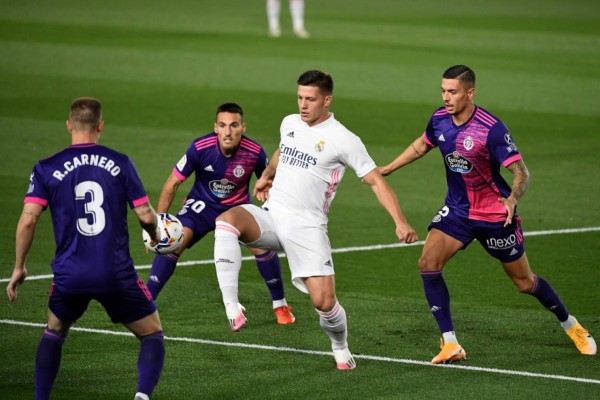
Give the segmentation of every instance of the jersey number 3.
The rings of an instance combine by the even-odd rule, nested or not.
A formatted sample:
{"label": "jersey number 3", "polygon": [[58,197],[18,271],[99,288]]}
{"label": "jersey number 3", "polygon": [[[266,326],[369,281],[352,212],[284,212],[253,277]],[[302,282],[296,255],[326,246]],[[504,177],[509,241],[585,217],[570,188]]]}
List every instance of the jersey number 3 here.
{"label": "jersey number 3", "polygon": [[[77,221],[77,229],[82,235],[89,236],[97,235],[102,232],[106,225],[105,213],[102,207],[104,200],[103,188],[96,182],[92,181],[83,181],[74,187],[76,201],[85,201],[84,206],[85,218],[79,218]],[[86,201],[86,194],[89,200]]]}

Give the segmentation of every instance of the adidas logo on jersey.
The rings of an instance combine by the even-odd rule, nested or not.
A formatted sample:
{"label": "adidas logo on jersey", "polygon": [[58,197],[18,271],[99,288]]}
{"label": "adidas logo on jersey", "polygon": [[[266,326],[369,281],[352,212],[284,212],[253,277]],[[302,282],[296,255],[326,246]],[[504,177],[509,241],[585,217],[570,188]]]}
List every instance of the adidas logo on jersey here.
{"label": "adidas logo on jersey", "polygon": [[214,172],[214,170],[212,166],[213,165],[209,165],[203,169],[206,171],[213,172]]}
{"label": "adidas logo on jersey", "polygon": [[444,136],[443,135],[442,133],[438,138],[438,141],[440,141],[444,142],[445,140]]}
{"label": "adidas logo on jersey", "polygon": [[292,138],[294,138],[294,131],[292,131],[290,132],[285,136]]}

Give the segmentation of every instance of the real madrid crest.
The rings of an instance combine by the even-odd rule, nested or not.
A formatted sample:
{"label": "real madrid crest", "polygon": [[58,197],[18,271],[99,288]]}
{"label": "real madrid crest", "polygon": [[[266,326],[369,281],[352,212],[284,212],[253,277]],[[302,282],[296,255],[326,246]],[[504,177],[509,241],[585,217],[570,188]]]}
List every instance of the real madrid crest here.
{"label": "real madrid crest", "polygon": [[315,150],[318,152],[322,152],[324,150],[325,146],[325,141],[321,140],[315,146]]}
{"label": "real madrid crest", "polygon": [[241,165],[237,165],[233,171],[234,176],[238,178],[242,177],[243,176],[245,172],[244,168]]}
{"label": "real madrid crest", "polygon": [[470,150],[473,148],[474,144],[473,140],[471,136],[467,136],[464,140],[463,143],[464,147],[466,150]]}

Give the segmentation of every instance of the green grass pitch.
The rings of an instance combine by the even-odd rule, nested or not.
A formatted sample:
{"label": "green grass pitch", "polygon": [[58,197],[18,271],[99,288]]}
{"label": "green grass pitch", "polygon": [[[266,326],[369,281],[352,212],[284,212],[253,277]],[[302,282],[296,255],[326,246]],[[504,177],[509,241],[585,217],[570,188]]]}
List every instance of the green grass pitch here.
{"label": "green grass pitch", "polygon": [[[306,27],[313,37],[303,41],[292,36],[287,0],[282,2],[283,37],[268,39],[264,0],[175,0],[167,2],[106,0],[101,2],[21,0],[4,2],[0,8],[0,210],[0,285],[3,291],[13,267],[15,230],[33,164],[69,145],[65,125],[70,100],[79,96],[96,96],[104,103],[106,127],[100,142],[131,155],[155,205],[165,179],[192,139],[211,131],[216,106],[232,100],[244,106],[249,133],[271,152],[276,148],[280,118],[296,111],[295,80],[304,70],[316,68],[330,72],[336,81],[332,111],[351,130],[361,136],[372,157],[381,165],[391,160],[424,129],[431,112],[441,104],[439,88],[442,71],[453,64],[468,64],[478,74],[476,102],[506,122],[533,176],[530,188],[518,206],[526,233],[600,226],[600,137],[600,5],[594,0],[408,1],[306,0]],[[157,301],[167,338],[167,360],[153,399],[413,399],[600,398],[600,363],[598,357],[581,356],[552,316],[531,297],[519,294],[496,263],[475,243],[451,261],[444,272],[451,294],[457,334],[469,357],[457,367],[441,368],[427,364],[437,351],[439,333],[423,296],[417,264],[421,246],[335,253],[338,297],[348,313],[350,349],[357,355],[358,368],[346,374],[335,370],[328,343],[307,297],[291,286],[286,258],[282,259],[288,299],[298,320],[293,326],[276,325],[267,290],[252,260],[243,263],[239,299],[248,309],[249,326],[235,335],[228,328],[212,264],[181,265]],[[66,343],[53,399],[128,399],[135,393],[137,341],[109,321],[100,306],[94,302]],[[526,245],[533,270],[551,282],[571,312],[600,340],[599,230],[585,232],[527,236]],[[0,295],[0,399],[32,399],[35,351],[45,322],[49,278],[28,281],[19,289],[19,301],[10,305],[5,294]],[[330,238],[335,249],[396,243],[392,223],[369,189],[348,170],[330,212]],[[428,223],[442,203],[446,187],[438,151],[389,177],[411,224],[424,240]],[[30,276],[49,274],[54,247],[49,213],[44,213],[27,263]],[[138,266],[150,265],[153,258],[142,250],[141,231],[130,213],[132,255]],[[211,235],[183,255],[181,262],[212,259]],[[176,203],[190,187],[182,185]]]}

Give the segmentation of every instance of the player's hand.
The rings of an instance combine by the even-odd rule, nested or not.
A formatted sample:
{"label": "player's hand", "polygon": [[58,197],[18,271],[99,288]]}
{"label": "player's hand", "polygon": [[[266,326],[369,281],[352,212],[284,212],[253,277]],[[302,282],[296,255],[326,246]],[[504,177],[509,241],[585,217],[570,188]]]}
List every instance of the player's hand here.
{"label": "player's hand", "polygon": [[505,221],[504,226],[505,227],[509,226],[512,222],[513,216],[514,218],[514,213],[517,203],[516,199],[513,198],[509,196],[508,198],[499,198],[498,201],[503,204],[507,211],[507,217]]}
{"label": "player's hand", "polygon": [[10,302],[14,302],[17,298],[17,286],[23,283],[27,275],[27,271],[25,267],[21,268],[16,268],[14,269],[10,280],[7,286],[7,291],[8,297]]}
{"label": "player's hand", "polygon": [[377,169],[380,173],[383,176],[387,176],[392,172],[385,167],[380,167],[382,166],[378,167],[377,168]]}
{"label": "player's hand", "polygon": [[273,180],[271,179],[261,178],[256,181],[253,191],[253,196],[257,198],[259,201],[263,202],[267,200],[269,196],[269,191],[272,186]]}
{"label": "player's hand", "polygon": [[408,223],[403,222],[396,225],[396,234],[401,243],[402,242],[407,243],[407,244],[412,243],[418,240],[418,236],[416,232]]}

